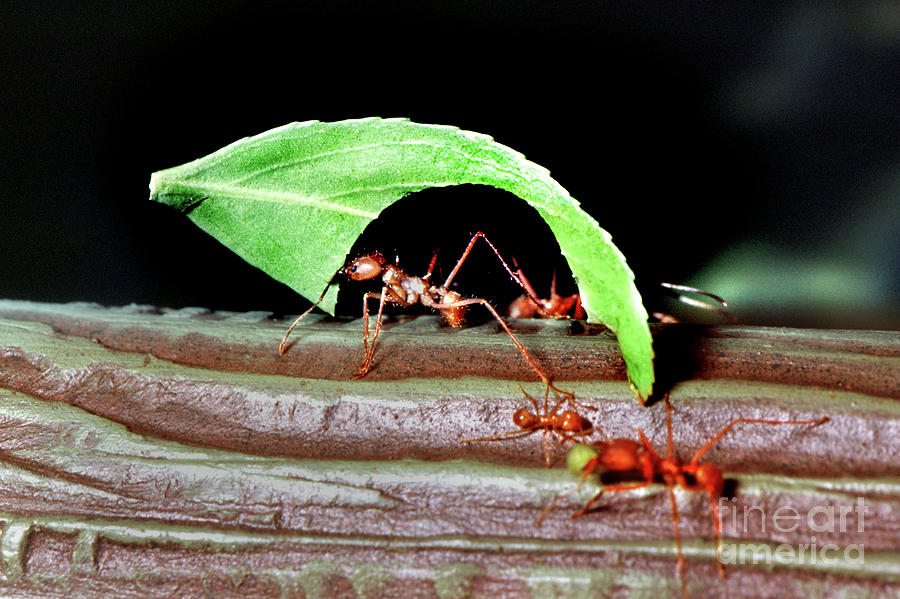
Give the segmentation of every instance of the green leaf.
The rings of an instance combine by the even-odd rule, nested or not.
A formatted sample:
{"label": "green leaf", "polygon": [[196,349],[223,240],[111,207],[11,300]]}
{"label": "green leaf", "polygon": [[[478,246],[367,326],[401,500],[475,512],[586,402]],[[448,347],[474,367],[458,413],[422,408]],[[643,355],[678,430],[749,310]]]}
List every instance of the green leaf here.
{"label": "green leaf", "polygon": [[[167,204],[187,214],[196,224],[251,263],[308,298],[315,299],[332,276],[343,265],[355,240],[382,210],[400,198],[426,188],[465,184],[483,184],[506,190],[534,207],[552,230],[576,280],[589,321],[603,323],[617,334],[633,389],[643,399],[650,395],[654,379],[652,344],[644,308],[623,255],[612,243],[609,234],[540,166],[488,136],[447,126],[417,124],[404,119],[371,118],[327,123],[312,121],[290,124],[232,144],[204,158],[151,175],[151,199]],[[337,292],[333,287],[320,306],[332,314]]]}

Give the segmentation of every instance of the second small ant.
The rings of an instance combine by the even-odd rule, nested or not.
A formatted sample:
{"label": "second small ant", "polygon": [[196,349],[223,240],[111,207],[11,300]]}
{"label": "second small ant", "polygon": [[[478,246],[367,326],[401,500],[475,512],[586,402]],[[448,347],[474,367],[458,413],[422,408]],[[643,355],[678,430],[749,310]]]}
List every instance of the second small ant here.
{"label": "second small ant", "polygon": [[521,282],[526,294],[518,297],[510,304],[507,310],[507,316],[513,318],[530,318],[567,319],[582,320],[586,318],[586,313],[581,304],[580,294],[576,293],[569,296],[562,296],[557,294],[556,287],[557,277],[554,269],[550,287],[550,295],[548,299],[541,299],[536,292],[523,272],[513,260],[518,277]]}
{"label": "second small ant", "polygon": [[[640,482],[605,486],[579,510],[573,514],[572,518],[582,517],[600,500],[604,493],[626,491],[645,487],[659,481],[667,486],[672,512],[673,528],[677,554],[677,567],[683,597],[687,598],[686,583],[679,528],[679,519],[674,488],[678,486],[690,491],[704,491],[708,493],[713,521],[717,556],[721,543],[721,525],[717,503],[723,494],[724,478],[721,468],[713,464],[699,462],[703,455],[717,442],[739,424],[790,425],[820,425],[828,421],[828,417],[811,420],[775,420],[736,418],[720,430],[685,464],[675,455],[672,428],[672,408],[667,395],[665,399],[667,418],[667,454],[665,458],[659,455],[639,428],[640,443],[630,439],[617,439],[586,445],[577,445],[570,451],[567,461],[570,469],[580,473],[582,484],[592,472],[634,473]],[[725,570],[718,558],[716,562],[721,577],[725,579]]]}
{"label": "second small ant", "polygon": [[[365,356],[354,378],[365,376],[371,369],[385,304],[392,303],[407,307],[420,303],[441,313],[450,326],[459,326],[463,325],[465,309],[470,305],[479,304],[485,307],[497,321],[523,356],[547,387],[574,402],[574,394],[557,388],[520,341],[516,337],[504,320],[487,300],[478,297],[464,298],[457,292],[449,289],[450,285],[478,239],[482,239],[490,246],[513,281],[525,288],[522,282],[506,263],[496,248],[480,230],[473,237],[443,284],[437,286],[429,283],[437,256],[432,257],[427,273],[420,277],[407,274],[398,264],[389,264],[379,252],[365,254],[354,259],[337,271],[315,304],[297,318],[284,335],[279,348],[280,355],[285,353],[289,335],[308,313],[320,303],[338,275],[342,275],[354,281],[365,281],[381,277],[383,285],[381,292],[368,292],[363,297],[364,332],[363,337]],[[370,344],[369,309],[368,304],[370,299],[380,300],[374,330]]]}
{"label": "second small ant", "polygon": [[513,414],[513,423],[520,429],[486,437],[462,439],[458,443],[465,443],[495,441],[517,439],[529,436],[539,431],[542,432],[546,466],[550,468],[552,464],[550,448],[547,437],[549,433],[555,436],[560,445],[579,436],[583,440],[595,430],[588,420],[572,410],[558,411],[563,402],[569,398],[564,397],[557,401],[553,407],[548,409],[549,404],[548,400],[549,388],[545,392],[543,411],[541,411],[537,400],[529,394],[519,385],[521,391],[534,407],[534,413],[525,408],[520,408]]}

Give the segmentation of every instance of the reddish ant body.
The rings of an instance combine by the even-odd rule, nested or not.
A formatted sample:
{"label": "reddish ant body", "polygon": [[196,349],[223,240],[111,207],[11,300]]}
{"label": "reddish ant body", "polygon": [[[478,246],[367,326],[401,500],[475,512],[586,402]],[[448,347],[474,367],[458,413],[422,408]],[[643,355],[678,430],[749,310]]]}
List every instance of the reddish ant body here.
{"label": "reddish ant body", "polygon": [[[624,491],[645,487],[659,481],[667,486],[672,509],[674,536],[677,554],[677,567],[682,589],[682,596],[687,597],[683,558],[681,548],[678,511],[674,488],[678,486],[690,491],[705,491],[709,496],[714,527],[717,556],[721,541],[721,526],[717,501],[722,497],[724,481],[722,469],[713,464],[699,462],[701,457],[717,442],[737,425],[752,423],[770,425],[820,425],[830,419],[826,417],[814,420],[800,420],[790,421],[736,418],[716,433],[687,463],[683,463],[674,453],[672,430],[671,405],[666,395],[667,425],[667,455],[664,459],[658,454],[642,431],[638,429],[640,443],[630,439],[618,439],[595,443],[591,446],[577,445],[571,452],[568,460],[570,468],[581,472],[582,482],[594,471],[610,471],[620,473],[634,473],[643,481],[635,483],[605,486],[579,510],[571,516],[575,518],[585,515],[601,498],[604,493]],[[726,577],[722,562],[716,561],[721,578]],[[588,449],[593,456],[588,459],[586,453]]]}
{"label": "reddish ant body", "polygon": [[[432,258],[427,273],[421,277],[409,275],[396,264],[387,263],[380,253],[370,253],[356,258],[336,272],[355,281],[371,280],[380,276],[383,283],[381,292],[368,292],[363,297],[364,332],[363,336],[365,357],[354,378],[363,377],[370,371],[382,318],[385,303],[394,303],[407,307],[420,303],[441,313],[451,326],[463,325],[465,309],[471,305],[482,304],[498,322],[524,357],[548,388],[564,395],[574,402],[574,394],[558,389],[522,344],[490,303],[482,298],[463,298],[459,293],[449,290],[450,285],[478,239],[483,239],[489,245],[513,280],[524,288],[521,281],[505,262],[497,249],[482,232],[477,232],[473,237],[443,284],[437,287],[429,282],[434,267],[436,256]],[[280,354],[285,354],[288,336],[305,316],[321,302],[334,279],[328,284],[317,302],[297,318],[285,334],[279,348]],[[369,310],[368,303],[370,299],[379,299],[379,305],[374,332],[369,343]]]}
{"label": "reddish ant body", "polygon": [[513,422],[519,429],[487,437],[463,439],[458,442],[463,443],[517,439],[529,436],[539,431],[542,431],[546,465],[548,469],[552,464],[550,449],[547,437],[548,433],[555,436],[560,445],[577,437],[585,438],[595,430],[587,419],[575,412],[570,410],[558,411],[562,403],[569,398],[562,397],[552,408],[548,410],[548,401],[549,387],[545,395],[544,404],[542,413],[536,399],[527,393],[520,385],[520,389],[533,406],[534,413],[525,408],[520,408],[513,414]]}
{"label": "reddish ant body", "polygon": [[581,304],[580,294],[576,293],[569,296],[562,296],[556,293],[556,271],[553,272],[550,289],[550,297],[546,299],[540,299],[529,281],[517,264],[517,269],[516,273],[527,295],[518,296],[509,306],[507,310],[507,316],[513,318],[534,318],[569,319],[582,320],[586,318],[586,313]]}

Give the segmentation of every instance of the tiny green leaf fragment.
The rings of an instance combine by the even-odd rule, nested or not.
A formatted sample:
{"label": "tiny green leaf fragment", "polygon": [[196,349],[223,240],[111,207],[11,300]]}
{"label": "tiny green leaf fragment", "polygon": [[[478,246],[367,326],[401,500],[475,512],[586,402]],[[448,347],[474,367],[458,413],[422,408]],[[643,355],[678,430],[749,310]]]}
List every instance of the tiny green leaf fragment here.
{"label": "tiny green leaf fragment", "polygon": [[[313,121],[289,124],[234,143],[210,155],[181,166],[153,173],[150,183],[151,199],[174,207],[250,263],[313,301],[344,262],[355,240],[381,211],[402,197],[427,188],[466,184],[483,184],[507,190],[535,208],[553,232],[577,282],[589,321],[603,323],[617,334],[631,384],[641,399],[649,397],[654,380],[652,343],[645,310],[633,281],[633,274],[607,232],[549,175],[549,171],[488,136],[447,126],[417,124],[404,119],[369,118],[328,123]],[[337,292],[333,287],[320,306],[332,314]]]}
{"label": "tiny green leaf fragment", "polygon": [[598,455],[598,450],[595,446],[583,443],[577,443],[568,451],[566,460],[567,468],[574,474],[578,476],[582,475],[585,468],[591,460]]}

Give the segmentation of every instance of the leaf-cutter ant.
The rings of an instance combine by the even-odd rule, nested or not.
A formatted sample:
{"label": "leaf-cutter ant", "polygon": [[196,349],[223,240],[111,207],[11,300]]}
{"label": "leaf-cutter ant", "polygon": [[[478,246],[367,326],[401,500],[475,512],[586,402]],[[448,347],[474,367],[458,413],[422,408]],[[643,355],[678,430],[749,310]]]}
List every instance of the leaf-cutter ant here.
{"label": "leaf-cutter ant", "polygon": [[[640,482],[606,485],[579,510],[571,516],[575,518],[583,516],[600,500],[604,493],[632,490],[648,486],[658,481],[666,484],[672,510],[674,535],[677,555],[677,568],[683,596],[687,597],[684,566],[679,529],[679,519],[674,488],[678,486],[690,491],[704,491],[709,495],[711,514],[713,519],[717,556],[721,543],[721,525],[717,501],[722,497],[724,479],[722,469],[713,464],[699,462],[703,455],[725,435],[740,424],[787,425],[819,425],[829,421],[828,417],[811,420],[775,420],[736,418],[720,430],[685,463],[675,456],[672,429],[672,407],[666,395],[667,427],[667,454],[665,458],[659,455],[639,428],[640,443],[630,439],[615,439],[586,445],[578,444],[570,450],[567,460],[569,468],[580,475],[582,484],[591,473],[604,471],[626,474],[632,473]],[[725,578],[725,571],[721,561],[716,561],[721,578]]]}
{"label": "leaf-cutter ant", "polygon": [[[514,282],[525,288],[524,284],[505,262],[497,249],[480,230],[473,237],[443,284],[437,286],[430,283],[436,257],[433,257],[426,274],[420,277],[407,274],[399,265],[388,263],[379,252],[365,254],[354,259],[337,271],[315,304],[297,318],[284,335],[279,348],[280,355],[285,353],[288,337],[305,316],[323,300],[328,289],[339,274],[355,281],[365,281],[381,277],[383,285],[381,292],[368,292],[363,297],[364,332],[363,337],[365,356],[354,378],[365,376],[370,371],[378,337],[381,330],[381,322],[385,303],[393,303],[406,307],[420,303],[441,313],[451,326],[463,325],[465,311],[468,306],[479,304],[485,307],[500,325],[523,356],[548,388],[567,397],[574,402],[574,394],[558,388],[517,338],[504,320],[487,300],[478,297],[464,298],[457,292],[449,289],[450,285],[478,239],[483,239],[492,249]],[[370,299],[378,299],[379,305],[374,330],[370,341],[369,308],[368,303]]]}

